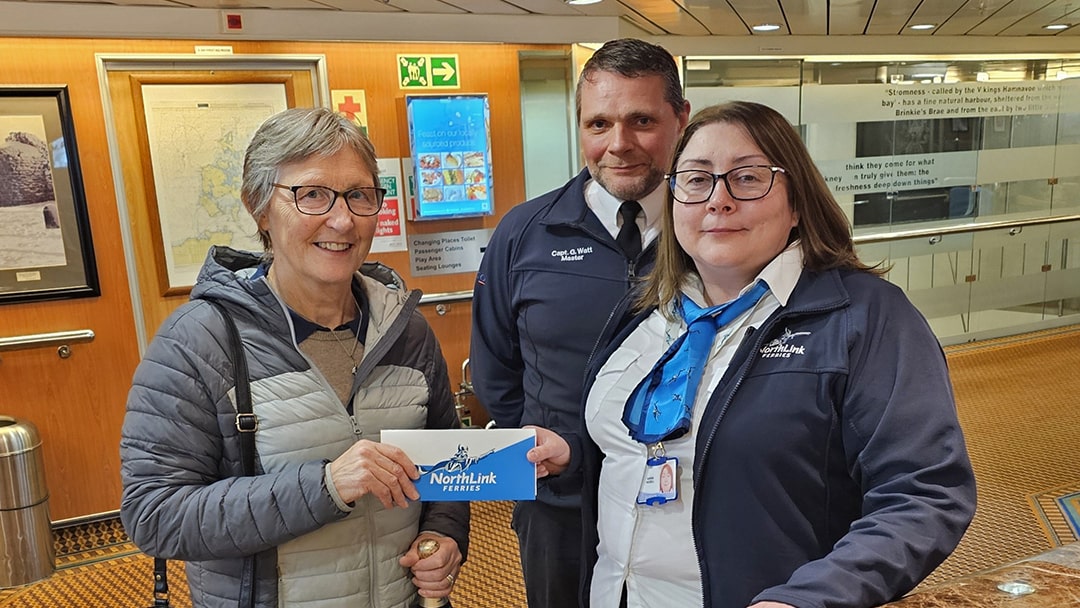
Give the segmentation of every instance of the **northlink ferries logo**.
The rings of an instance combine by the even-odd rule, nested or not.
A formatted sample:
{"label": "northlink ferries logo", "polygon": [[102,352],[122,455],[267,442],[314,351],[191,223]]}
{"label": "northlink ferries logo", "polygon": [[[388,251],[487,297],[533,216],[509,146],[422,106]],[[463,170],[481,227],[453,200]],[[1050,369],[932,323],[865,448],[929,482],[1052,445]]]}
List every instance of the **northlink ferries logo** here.
{"label": "northlink ferries logo", "polygon": [[450,458],[439,462],[433,465],[417,465],[421,476],[430,475],[429,484],[442,486],[443,491],[450,492],[472,492],[479,491],[482,486],[496,483],[496,476],[494,472],[483,473],[467,472],[471,467],[481,460],[494,453],[493,449],[477,457],[469,456],[468,447],[463,445],[459,444],[456,453]]}
{"label": "northlink ferries logo", "polygon": [[793,355],[805,355],[805,346],[790,344],[793,339],[800,336],[809,336],[812,332],[791,332],[789,328],[785,328],[783,333],[780,337],[773,340],[763,346],[760,351],[762,358],[789,358]]}

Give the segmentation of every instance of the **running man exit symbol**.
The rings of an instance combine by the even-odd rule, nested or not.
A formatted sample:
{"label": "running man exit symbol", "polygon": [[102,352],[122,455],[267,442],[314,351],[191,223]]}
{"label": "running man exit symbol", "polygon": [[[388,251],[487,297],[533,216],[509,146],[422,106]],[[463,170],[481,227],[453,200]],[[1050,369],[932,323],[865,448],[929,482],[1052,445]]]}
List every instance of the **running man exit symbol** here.
{"label": "running man exit symbol", "polygon": [[421,55],[417,56],[403,55],[397,55],[397,65],[399,76],[399,85],[401,89],[411,89],[460,88],[460,82],[458,64],[458,55]]}

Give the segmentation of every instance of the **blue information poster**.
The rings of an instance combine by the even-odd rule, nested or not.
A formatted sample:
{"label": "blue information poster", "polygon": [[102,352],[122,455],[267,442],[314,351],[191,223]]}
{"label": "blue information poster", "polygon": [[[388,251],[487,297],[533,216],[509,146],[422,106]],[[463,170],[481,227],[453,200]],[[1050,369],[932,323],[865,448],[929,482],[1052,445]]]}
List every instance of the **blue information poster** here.
{"label": "blue information poster", "polygon": [[491,124],[487,94],[459,94],[455,95],[428,95],[406,96],[406,103],[411,151],[417,188],[416,219],[425,220],[491,214],[494,210],[492,190],[489,125]]}

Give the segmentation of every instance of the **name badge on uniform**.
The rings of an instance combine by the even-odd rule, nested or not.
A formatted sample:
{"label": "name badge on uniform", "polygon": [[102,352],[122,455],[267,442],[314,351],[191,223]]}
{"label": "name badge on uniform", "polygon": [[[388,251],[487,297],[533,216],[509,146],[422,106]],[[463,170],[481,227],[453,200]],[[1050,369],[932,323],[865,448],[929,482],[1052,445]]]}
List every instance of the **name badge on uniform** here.
{"label": "name badge on uniform", "polygon": [[658,506],[678,499],[678,457],[655,456],[647,460],[645,474],[636,500],[637,504],[652,506]]}

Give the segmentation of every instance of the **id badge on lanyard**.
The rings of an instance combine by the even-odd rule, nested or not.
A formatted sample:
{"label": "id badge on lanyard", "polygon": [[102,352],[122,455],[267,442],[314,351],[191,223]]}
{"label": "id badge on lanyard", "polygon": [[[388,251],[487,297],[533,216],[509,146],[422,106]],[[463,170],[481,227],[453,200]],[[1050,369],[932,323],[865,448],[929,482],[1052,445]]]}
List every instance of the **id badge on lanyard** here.
{"label": "id badge on lanyard", "polygon": [[646,463],[646,469],[636,501],[637,504],[649,506],[659,506],[671,501],[678,501],[678,457],[667,457],[662,442],[657,442],[648,446],[648,457]]}

